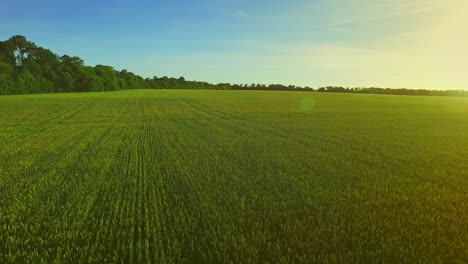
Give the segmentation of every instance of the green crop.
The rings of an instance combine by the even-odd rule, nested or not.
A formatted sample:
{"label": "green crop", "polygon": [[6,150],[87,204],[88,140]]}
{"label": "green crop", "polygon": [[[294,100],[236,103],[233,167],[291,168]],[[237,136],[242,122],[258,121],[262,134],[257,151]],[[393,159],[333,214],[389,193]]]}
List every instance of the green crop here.
{"label": "green crop", "polygon": [[140,263],[431,263],[462,263],[468,260],[468,98],[284,92],[243,91],[129,90],[115,92],[9,96],[0,97],[0,263]]}

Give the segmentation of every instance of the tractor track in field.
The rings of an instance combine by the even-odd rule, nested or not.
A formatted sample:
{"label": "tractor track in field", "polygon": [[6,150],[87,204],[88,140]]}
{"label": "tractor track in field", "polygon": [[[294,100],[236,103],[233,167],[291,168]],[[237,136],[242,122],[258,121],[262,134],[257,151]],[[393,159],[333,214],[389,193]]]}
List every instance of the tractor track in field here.
{"label": "tractor track in field", "polygon": [[[220,126],[218,122],[212,119],[208,118],[204,118],[206,122],[211,123],[213,127],[216,127],[225,131],[229,133],[234,133],[240,136],[245,135],[254,130],[258,131],[262,133],[283,139],[288,144],[293,144],[299,147],[303,147],[304,145],[312,147],[314,149],[319,149],[323,151],[327,151],[327,148],[323,147],[322,144],[313,144],[313,141],[308,141],[304,139],[300,138],[295,138],[293,139],[289,136],[274,132],[268,129],[277,130],[281,129],[273,127],[268,127],[269,129],[264,128],[252,125],[248,120],[249,119],[242,118],[227,114],[228,117],[221,118],[221,113],[215,114],[211,113],[208,109],[212,109],[207,107],[197,106],[192,102],[188,102],[185,100],[180,100],[192,106],[200,112],[205,114],[205,116],[213,116],[221,119],[227,121],[228,126]],[[233,122],[228,122],[234,120],[238,121],[242,125],[237,125]],[[317,140],[322,140],[322,138],[317,138]],[[229,119],[229,116],[234,117]],[[275,142],[272,138],[271,140]]]}
{"label": "tractor track in field", "polygon": [[[296,138],[292,139],[291,136],[291,132],[285,130],[281,128],[270,126],[264,126],[254,125],[249,119],[245,118],[219,111],[214,109],[192,101],[188,99],[184,99],[178,98],[183,102],[188,104],[199,111],[211,116],[217,117],[224,120],[229,121],[235,121],[241,124],[240,126],[232,126],[237,129],[238,129],[247,127],[265,134],[271,135],[277,137],[282,138],[290,142],[294,142],[300,144],[311,145],[311,141],[308,141],[301,139]],[[310,138],[312,136],[304,134],[295,132],[294,135],[304,137]],[[281,131],[281,133],[275,132],[277,131]],[[319,140],[324,139],[320,137]],[[312,146],[316,147],[315,145]]]}
{"label": "tractor track in field", "polygon": [[64,123],[64,121],[68,120],[74,117],[78,114],[82,112],[83,112],[88,109],[95,104],[99,100],[97,99],[96,99],[91,102],[92,103],[87,104],[82,108],[81,108],[77,111],[74,112],[70,115],[64,118],[59,122],[56,124],[60,124]]}
{"label": "tractor track in field", "polygon": [[[247,118],[225,112],[212,108],[185,98],[178,98],[182,101],[207,114],[227,120],[234,120],[243,123],[247,127],[253,128],[260,132],[272,135],[279,137],[286,138],[290,139],[291,132],[278,127],[261,125],[261,126],[252,124],[255,121],[252,121]],[[297,135],[303,136],[305,137],[310,135],[295,132],[294,134]],[[260,111],[257,109],[249,108],[245,108],[253,111]],[[244,109],[243,107],[239,107],[234,105],[230,105],[239,109]],[[276,131],[280,131],[284,133],[273,132]]]}
{"label": "tractor track in field", "polygon": [[[53,153],[66,153],[66,156],[74,156],[72,163],[62,166],[54,168],[47,174],[48,166],[44,166],[51,160],[58,162],[66,157],[54,155],[52,157],[48,155],[39,160],[33,162],[34,167],[24,169],[31,171],[46,170],[42,173],[38,173],[36,177],[21,177],[21,181],[28,181],[28,185],[21,184],[16,178],[14,185],[13,182],[10,187],[16,186],[16,192],[11,191],[9,195],[15,194],[24,197],[35,197],[39,202],[47,200],[51,193],[62,198],[58,199],[61,205],[65,206],[69,203],[79,203],[77,202],[91,203],[82,210],[76,211],[75,216],[69,215],[65,216],[61,215],[60,211],[52,211],[46,216],[34,214],[35,211],[48,210],[41,207],[44,205],[41,203],[35,206],[28,211],[29,216],[38,219],[43,219],[44,222],[51,222],[49,218],[56,218],[65,217],[65,219],[81,219],[77,222],[73,222],[74,225],[67,228],[66,231],[71,231],[74,236],[73,230],[84,230],[83,226],[90,223],[85,220],[89,218],[89,210],[97,210],[96,206],[98,201],[96,195],[102,191],[101,186],[114,174],[108,173],[110,166],[103,166],[91,179],[88,175],[76,174],[82,160],[92,153],[99,154],[99,145],[105,142],[110,142],[115,133],[120,133],[119,130],[111,129],[115,126],[109,125],[101,129],[99,133],[88,133],[89,130],[80,130],[79,137],[74,137],[70,138],[71,142],[81,143],[83,142],[87,145],[79,150],[74,149],[73,144],[60,144],[60,148]],[[41,193],[29,193],[25,191],[32,188],[31,184],[40,186],[45,179],[51,180],[55,183],[50,186],[50,190],[45,189],[39,190]],[[82,248],[91,242],[88,240],[83,240],[79,237],[77,237],[74,245]],[[83,192],[76,192],[76,189],[82,189],[81,184],[92,187]],[[69,180],[59,178],[62,173],[65,175],[75,175]],[[57,193],[53,192],[57,185],[63,186]],[[43,179],[39,178],[43,173],[49,177]],[[94,180],[94,186],[89,185],[89,179]],[[85,111],[86,106],[84,106],[80,111]],[[60,180],[67,181],[60,184]],[[79,253],[75,257],[79,258]],[[117,158],[116,162],[120,162]],[[61,174],[57,174],[60,170]],[[58,177],[56,180],[52,179]]]}
{"label": "tractor track in field", "polygon": [[[39,127],[43,125],[47,124],[64,116],[69,113],[71,113],[72,114],[66,117],[61,121],[63,121],[69,119],[82,112],[89,108],[99,100],[99,99],[95,98],[97,99],[87,101],[75,107],[73,107],[51,118],[36,125],[36,127]],[[57,124],[60,123],[59,121]]]}
{"label": "tractor track in field", "polygon": [[[292,138],[289,132],[281,128],[270,126],[264,127],[260,127],[252,124],[248,119],[222,112],[185,98],[176,97],[181,101],[189,105],[208,116],[212,116],[227,121],[236,121],[242,125],[239,126],[230,124],[234,130],[240,131],[236,134],[241,135],[250,130],[244,128],[250,128],[258,131],[262,133],[284,139],[287,143],[292,143],[298,147],[308,146],[312,149],[319,150],[323,152],[327,152],[331,145],[350,150],[357,153],[372,156],[373,152],[342,142],[315,134],[308,135],[300,133],[294,132],[295,138]],[[360,158],[359,161],[370,166],[375,166],[377,161],[372,161],[368,159],[364,159]],[[209,119],[205,119],[206,121],[211,123],[221,129],[232,132],[232,129],[228,129],[223,126],[219,126],[217,122]],[[402,164],[403,164],[407,161],[397,157],[390,156],[386,157]],[[275,131],[282,131],[282,133],[274,132]],[[314,138],[314,141],[309,139]],[[328,148],[324,146],[329,146]]]}
{"label": "tractor track in field", "polygon": [[[53,117],[41,122],[38,124],[33,124],[29,126],[26,130],[21,133],[11,136],[11,143],[22,139],[25,140],[30,139],[30,137],[40,133],[42,133],[60,124],[63,124],[64,121],[71,119],[81,112],[85,111],[93,106],[99,99],[95,98],[94,100],[90,100],[68,109]],[[66,117],[62,119],[61,117]],[[71,114],[67,116],[67,114]]]}
{"label": "tractor track in field", "polygon": [[[37,171],[38,166],[47,162],[51,157],[49,156],[37,155],[36,158],[20,171],[13,172],[9,171],[5,171],[5,177],[6,182],[10,182],[10,189],[14,186],[18,186],[19,188],[23,188],[21,182],[27,181],[30,182],[34,182],[31,177],[26,176],[31,175],[32,171]],[[40,133],[58,124],[59,123],[53,123],[52,126],[46,127],[39,131],[29,131],[23,134],[12,138],[7,144],[18,144],[21,140],[22,144],[28,140],[32,140],[31,135]],[[88,101],[70,109],[68,109],[59,115],[54,118],[55,119],[66,114],[76,109],[79,109],[73,113],[73,116],[85,110],[93,105],[97,100],[95,100],[88,104],[90,102]],[[89,136],[84,130],[70,136],[70,142],[80,142]],[[62,144],[57,147],[54,153],[60,153],[64,152],[69,153],[65,150],[70,148],[70,144],[68,143],[66,144]],[[5,160],[9,160],[8,156],[12,157],[19,156],[15,153],[4,153],[3,157]],[[9,174],[15,178],[6,177]],[[53,142],[49,145],[52,146]]]}
{"label": "tractor track in field", "polygon": [[[90,102],[97,100],[98,99],[92,98],[88,100],[70,108],[66,109],[64,109],[64,111],[46,120],[39,123],[35,124],[35,126],[40,126],[48,123],[67,114],[68,113],[76,109],[78,109]],[[51,115],[54,113],[50,113],[48,114],[43,116],[36,119],[41,119],[42,117],[46,117]]]}
{"label": "tractor track in field", "polygon": [[[248,119],[234,115],[223,112],[218,111],[212,108],[210,108],[206,106],[199,103],[194,102],[188,99],[182,98],[178,99],[187,104],[188,104],[199,111],[218,118],[230,121],[236,121],[242,123],[244,126],[249,127],[261,132],[279,137],[285,138],[289,138],[288,136],[277,133],[276,133],[265,128],[256,126],[251,123]],[[276,130],[280,129],[272,127],[268,127],[267,128]]]}

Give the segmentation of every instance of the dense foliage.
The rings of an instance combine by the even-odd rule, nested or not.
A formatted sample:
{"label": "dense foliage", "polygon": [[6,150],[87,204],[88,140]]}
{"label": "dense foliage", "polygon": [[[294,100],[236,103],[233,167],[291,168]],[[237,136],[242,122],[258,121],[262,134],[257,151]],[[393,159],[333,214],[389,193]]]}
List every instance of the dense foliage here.
{"label": "dense foliage", "polygon": [[125,70],[119,72],[108,66],[98,65],[94,67],[85,66],[83,60],[77,57],[71,57],[67,55],[59,56],[46,49],[36,46],[33,42],[27,41],[25,37],[21,36],[14,36],[8,40],[0,43],[0,94],[19,94],[40,93],[63,92],[74,92],[107,91],[145,87],[146,84],[143,78]]}
{"label": "dense foliage", "polygon": [[[85,65],[81,58],[66,55],[60,56],[27,40],[24,36],[18,35],[0,43],[0,95],[15,94],[49,93],[66,92],[85,92],[108,91],[127,89],[198,89],[241,90],[265,90],[288,91],[315,91],[311,88],[289,85],[273,84],[269,85],[259,84],[243,85],[226,83],[214,84],[206,82],[188,81],[183,78],[154,77],[145,79],[140,76],[126,70],[118,71],[109,66],[99,65],[93,67]],[[360,93],[383,94],[418,95],[468,96],[468,91],[442,91],[374,88],[349,88],[329,86],[317,89],[318,92]]]}
{"label": "dense foliage", "polygon": [[164,77],[160,78],[155,77],[145,79],[126,70],[118,71],[109,66],[99,65],[94,67],[86,66],[81,58],[66,55],[60,56],[29,41],[23,36],[18,35],[0,43],[0,94],[22,94],[68,92],[85,92],[108,91],[139,88],[170,89],[230,89],[229,85],[214,85],[204,82],[187,81],[182,77],[177,79]]}
{"label": "dense foliage", "polygon": [[145,78],[147,88],[156,89],[207,89],[226,90],[230,89],[230,84],[219,84],[215,85],[210,83],[205,82],[191,81],[187,81],[184,77],[176,78],[163,77],[159,78],[155,76],[152,78]]}
{"label": "dense foliage", "polygon": [[468,99],[452,97],[394,97],[375,95],[349,95],[325,93],[163,90],[127,90],[108,93],[75,93],[0,97],[0,263],[465,263],[467,258],[466,235],[468,219],[468,136]]}
{"label": "dense foliage", "polygon": [[300,87],[292,85],[287,86],[279,84],[273,84],[269,85],[259,84],[243,85],[233,84],[235,85],[231,85],[231,89],[236,90],[266,90],[287,91],[313,91],[313,89],[308,87]]}

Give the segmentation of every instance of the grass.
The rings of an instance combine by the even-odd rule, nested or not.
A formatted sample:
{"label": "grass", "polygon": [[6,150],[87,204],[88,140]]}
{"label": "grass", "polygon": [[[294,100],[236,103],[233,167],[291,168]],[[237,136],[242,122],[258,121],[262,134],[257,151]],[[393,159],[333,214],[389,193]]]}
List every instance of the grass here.
{"label": "grass", "polygon": [[468,260],[468,98],[395,96],[313,93],[245,91],[134,90],[120,92],[8,96],[0,97],[0,263],[7,263],[220,263],[306,263],[323,262],[400,263],[462,263]]}

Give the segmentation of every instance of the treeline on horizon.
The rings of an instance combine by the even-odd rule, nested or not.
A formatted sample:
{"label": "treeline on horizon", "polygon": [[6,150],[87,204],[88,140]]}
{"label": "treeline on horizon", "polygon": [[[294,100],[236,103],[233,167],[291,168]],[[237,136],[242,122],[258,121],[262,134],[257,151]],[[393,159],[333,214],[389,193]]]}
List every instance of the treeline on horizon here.
{"label": "treeline on horizon", "polygon": [[189,81],[182,77],[178,78],[160,77],[144,78],[126,70],[117,71],[113,67],[104,65],[86,66],[83,60],[77,56],[72,57],[67,55],[60,56],[47,49],[38,46],[33,42],[27,40],[24,36],[16,35],[5,41],[0,41],[0,95],[46,93],[112,91],[126,89],[206,89],[229,90],[260,90],[322,92],[408,95],[449,96],[468,96],[468,91],[454,90],[443,91],[433,90],[392,89],[386,88],[350,88],[330,86],[315,90],[309,87],[302,87],[291,85],[287,86],[279,84],[264,85],[258,84],[243,85],[226,83],[212,84],[207,82]]}

